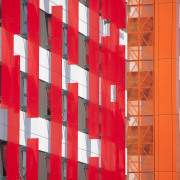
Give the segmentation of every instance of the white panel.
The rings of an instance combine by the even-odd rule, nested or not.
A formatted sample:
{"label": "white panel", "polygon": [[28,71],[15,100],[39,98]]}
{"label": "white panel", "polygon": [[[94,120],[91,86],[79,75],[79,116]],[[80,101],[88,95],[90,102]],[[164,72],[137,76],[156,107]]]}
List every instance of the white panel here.
{"label": "white panel", "polygon": [[[39,150],[46,152],[50,152],[50,121],[46,120],[42,118],[27,118],[26,113],[21,111],[20,112],[20,145],[22,145],[26,146],[27,140],[27,138],[39,138]],[[100,141],[99,139],[95,140],[91,140],[89,139],[87,134],[80,132],[78,132],[78,141],[79,161],[82,162],[87,163],[87,158],[90,157],[97,157],[99,156],[100,148]],[[7,141],[7,110],[4,110],[0,109],[0,139]],[[67,143],[67,128],[63,126],[62,129],[62,153],[63,157],[66,157],[66,152],[67,146],[66,141]]]}
{"label": "white panel", "polygon": [[89,36],[89,8],[88,8],[81,3],[79,1],[79,32],[85,35],[85,36]]}
{"label": "white panel", "polygon": [[111,102],[116,102],[116,85],[111,85],[110,89],[111,93]]}
{"label": "white panel", "polygon": [[[50,130],[51,122],[42,118],[27,118],[27,116],[25,112],[20,111],[20,145],[26,146],[27,144],[27,138],[38,138],[39,140],[39,150],[50,153],[50,134],[51,134]],[[99,157],[100,151],[100,139],[90,140],[87,134],[80,132],[78,132],[78,155],[79,153],[78,161],[85,163],[87,163],[88,157]],[[0,139],[7,141],[7,110],[1,109],[0,110]],[[67,157],[67,128],[63,126],[62,129],[62,155],[63,157]]]}

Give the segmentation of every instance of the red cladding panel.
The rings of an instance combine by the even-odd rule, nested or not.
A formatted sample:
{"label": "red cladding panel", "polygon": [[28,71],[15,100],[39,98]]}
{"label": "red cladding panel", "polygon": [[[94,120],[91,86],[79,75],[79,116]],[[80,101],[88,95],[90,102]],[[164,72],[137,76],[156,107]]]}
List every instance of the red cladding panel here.
{"label": "red cladding panel", "polygon": [[90,0],[89,11],[90,15],[90,28],[89,37],[90,35],[89,44],[89,138],[92,139],[99,139],[99,3],[100,5],[99,0]]}
{"label": "red cladding panel", "polygon": [[111,10],[110,6],[111,8],[111,0],[101,0],[101,10],[102,8],[101,15],[102,19],[110,19],[111,14],[110,10]]}
{"label": "red cladding panel", "polygon": [[68,120],[67,129],[67,180],[77,180],[78,178],[78,85],[79,84],[75,83],[70,84],[69,82],[68,86],[67,105],[67,122]]}
{"label": "red cladding panel", "polygon": [[27,139],[27,144],[26,161],[26,180],[38,180],[38,148],[39,144],[38,142],[38,138],[34,138],[36,139]]}
{"label": "red cladding panel", "polygon": [[111,124],[112,120],[110,102],[110,87],[111,83],[109,81],[110,78],[109,77],[110,71],[109,73],[110,61],[110,41],[109,37],[103,37],[101,43],[102,41],[101,52],[101,180],[108,180],[112,178],[111,173],[111,161],[112,157],[111,152]]}
{"label": "red cladding panel", "polygon": [[102,19],[109,19],[111,23],[111,24],[115,24],[119,29],[125,29],[126,27],[126,1],[124,0],[112,0],[114,1],[108,0],[102,0],[101,6],[102,8]]}
{"label": "red cladding panel", "polygon": [[112,71],[111,78],[112,78],[111,82],[116,85],[116,102],[111,104],[113,104],[113,110],[112,108],[114,119],[114,123],[112,124],[113,132],[114,132],[112,138],[113,141],[116,145],[116,149],[115,158],[116,162],[115,163],[116,171],[115,178],[120,178],[120,175],[125,174],[125,46],[119,46],[119,31],[118,27],[114,24],[113,25],[112,23],[110,32],[111,32],[111,64]]}
{"label": "red cladding panel", "polygon": [[10,180],[18,179],[19,175],[19,127],[20,121],[19,123],[20,115],[19,116],[20,108],[20,56],[14,56],[12,60],[11,68],[12,72],[12,77],[10,82],[11,86],[10,96],[11,96],[8,112],[8,117],[7,136],[7,179]]}
{"label": "red cladding panel", "polygon": [[89,173],[88,171],[89,180],[99,180],[99,158],[97,157],[89,157]]}
{"label": "red cladding panel", "polygon": [[10,94],[11,86],[10,82],[12,70],[11,69],[11,64],[13,59],[14,51],[14,34],[20,34],[20,0],[13,0],[15,1],[7,0],[1,0],[1,15],[2,19],[1,32],[1,46],[2,44],[1,50],[2,54],[1,59],[1,102],[1,108],[6,109],[7,109],[9,104],[10,104]]}
{"label": "red cladding panel", "polygon": [[109,2],[111,2],[111,17],[110,15],[111,24],[113,24],[118,25],[116,26],[120,29],[125,29],[126,27],[126,0],[114,0]]}
{"label": "red cladding panel", "polygon": [[68,64],[70,65],[74,64],[78,64],[78,49],[79,45],[78,40],[79,42],[78,34],[79,36],[78,31],[79,13],[79,0],[68,0],[68,29],[67,34],[68,52]]}
{"label": "red cladding panel", "polygon": [[51,42],[52,40],[51,57],[51,144],[50,173],[50,179],[52,180],[61,179],[61,170],[62,142],[62,6],[53,6],[52,9],[52,37]]}
{"label": "red cladding panel", "polygon": [[122,177],[124,177],[120,179],[125,179],[125,46],[119,46],[117,50],[117,57],[119,57],[119,61],[117,63],[117,67],[116,65],[117,70],[117,74],[119,74],[118,78],[117,79],[116,98],[117,99],[115,112],[115,116],[117,119],[117,143],[118,151],[117,158],[118,156],[117,163],[118,171],[121,172]]}
{"label": "red cladding panel", "polygon": [[[102,169],[101,172],[101,176],[102,180],[111,179],[109,178],[116,179],[123,179],[126,177],[121,175],[125,173],[125,116],[124,110],[125,112],[125,98],[124,100],[125,94],[125,68],[124,47],[119,46],[119,30],[116,25],[112,24],[111,27],[111,37],[102,37],[102,45],[101,72],[102,70],[101,81],[102,85],[101,87],[102,99],[101,104],[102,102],[101,110],[102,114],[101,118],[101,135],[102,133],[101,142],[101,165]],[[116,85],[116,102],[111,102],[110,95],[110,89],[111,85]]]}
{"label": "red cladding panel", "polygon": [[28,67],[27,86],[27,116],[28,118],[32,118],[39,117],[39,0],[28,0],[28,18],[27,16],[28,22]]}

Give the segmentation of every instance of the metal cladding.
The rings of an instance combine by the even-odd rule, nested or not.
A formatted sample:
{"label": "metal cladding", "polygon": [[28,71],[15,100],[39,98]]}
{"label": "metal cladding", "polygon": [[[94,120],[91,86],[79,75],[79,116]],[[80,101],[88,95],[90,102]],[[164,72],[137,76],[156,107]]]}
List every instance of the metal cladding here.
{"label": "metal cladding", "polygon": [[26,158],[27,156],[26,161],[26,179],[29,180],[38,180],[38,160],[39,154],[38,156],[39,150],[38,152],[39,147],[39,143],[38,138],[33,138],[35,139],[27,139],[27,149]]}
{"label": "metal cladding", "polygon": [[69,83],[68,86],[68,91],[67,104],[68,104],[67,111],[68,109],[67,116],[67,157],[67,180],[78,180],[78,83]]}
{"label": "metal cladding", "polygon": [[100,4],[99,0],[90,0],[89,3],[89,15],[90,19],[89,32],[89,138],[92,139],[99,139],[99,65],[100,61],[99,52],[99,13],[100,7],[99,9]]}
{"label": "metal cladding", "polygon": [[27,20],[28,22],[28,66],[27,85],[27,117],[30,118],[34,118],[39,117],[39,0],[28,0]]}
{"label": "metal cladding", "polygon": [[51,152],[50,163],[51,161],[50,168],[51,168],[50,173],[50,179],[53,180],[57,179],[61,179],[61,167],[62,163],[61,161],[62,151],[61,147],[62,139],[62,6],[53,6],[52,9],[52,38],[51,43],[52,41],[51,56],[51,108]]}
{"label": "metal cladding", "polygon": [[[86,124],[85,132],[79,132],[79,126],[78,122],[79,114],[79,102],[78,95],[81,93],[83,85],[73,79],[64,82],[63,72],[65,68],[65,74],[69,79],[72,72],[70,71],[71,67],[79,68],[79,41],[80,37],[79,28],[80,21],[79,14],[79,0],[68,0],[68,9],[64,18],[63,14],[64,12],[63,6],[52,6],[50,10],[46,13],[44,22],[47,26],[47,39],[46,50],[40,46],[41,31],[40,20],[42,20],[40,10],[41,0],[12,0],[2,0],[2,26],[1,30],[2,48],[1,81],[1,109],[7,109],[7,176],[7,180],[12,180],[23,179],[19,171],[19,161],[21,152],[26,153],[25,164],[26,171],[25,175],[27,180],[38,180],[39,176],[39,155],[42,147],[47,145],[45,161],[47,165],[47,180],[61,180],[65,173],[67,180],[78,180],[78,169],[80,134],[86,137],[86,145],[92,151],[91,144],[97,140],[99,143],[99,157],[94,157],[93,152],[86,152],[86,160],[89,166],[85,167],[87,173],[86,177],[90,180],[94,180],[125,179],[125,47],[120,45],[120,29],[125,28],[126,20],[126,4],[125,0],[90,0],[86,2],[87,17],[89,16],[87,35],[85,40],[87,55],[86,69],[86,73],[87,77],[87,97],[85,105],[86,110],[84,119]],[[36,123],[36,121],[40,116],[40,104],[39,100],[41,96],[40,80],[41,72],[40,66],[44,68],[44,72],[48,72],[48,83],[46,82],[46,90],[47,96],[43,102],[47,99],[46,115],[41,120],[46,121],[46,137],[43,142],[36,137],[45,135],[31,133],[31,125]],[[27,23],[27,37],[20,35],[22,19],[21,10],[22,4],[27,6]],[[23,92],[27,98],[27,105],[21,106],[21,74],[23,74],[27,81],[27,93]],[[25,51],[25,55],[20,54],[15,56],[14,47],[14,40],[18,34],[17,38],[22,38]],[[63,117],[64,109],[63,98],[62,94],[65,93],[61,88],[65,85],[67,92],[67,120]],[[100,23],[110,24],[110,34],[102,37]],[[46,55],[48,55],[48,63],[40,58],[42,51],[46,51]],[[20,146],[21,136],[24,136],[25,150],[20,151]],[[20,131],[28,124],[29,126],[25,135]],[[64,58],[63,49],[66,44],[67,51],[67,58]],[[64,161],[66,164],[66,169],[62,171]],[[69,25],[63,24],[65,18]],[[25,68],[21,63],[25,61]],[[48,64],[48,68],[44,67],[46,63]],[[65,38],[67,38],[67,42],[64,44]],[[67,160],[62,159],[63,155]],[[65,142],[61,142],[64,137]],[[24,123],[21,121],[23,116]]]}

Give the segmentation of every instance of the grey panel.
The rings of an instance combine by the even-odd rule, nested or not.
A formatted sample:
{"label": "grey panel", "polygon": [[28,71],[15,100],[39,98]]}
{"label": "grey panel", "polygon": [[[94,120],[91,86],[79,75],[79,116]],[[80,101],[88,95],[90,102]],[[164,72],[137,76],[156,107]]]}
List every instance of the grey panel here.
{"label": "grey panel", "polygon": [[24,31],[24,8],[22,2],[22,0],[21,1],[21,6],[20,4],[21,12],[21,33],[25,32]]}
{"label": "grey panel", "polygon": [[62,54],[64,54],[64,29],[63,27],[62,36]]}
{"label": "grey panel", "polygon": [[39,156],[38,171],[38,180],[43,180],[47,179],[47,162],[45,157],[45,153],[40,151],[39,152]]}
{"label": "grey panel", "polygon": [[78,131],[84,132],[83,131],[85,128],[85,110],[84,99],[80,98],[79,96],[78,99]]}
{"label": "grey panel", "polygon": [[20,72],[20,107],[24,105],[24,80],[22,79],[24,79],[22,75],[22,72]]}
{"label": "grey panel", "polygon": [[46,48],[46,45],[48,45],[48,19],[46,13],[44,11],[40,10],[40,46],[44,48]]}
{"label": "grey panel", "polygon": [[85,4],[83,3],[87,0],[79,0],[79,2],[81,2],[83,4]]}
{"label": "grey panel", "polygon": [[45,118],[45,117],[47,114],[48,105],[47,101],[48,103],[47,98],[47,92],[46,83],[42,81],[39,81],[39,117]]}
{"label": "grey panel", "polygon": [[86,174],[87,169],[84,168],[84,164],[80,163],[78,163],[78,180],[84,180],[88,178],[86,178],[87,172]]}
{"label": "grey panel", "polygon": [[0,177],[3,176],[3,145],[0,145]]}
{"label": "grey panel", "polygon": [[62,95],[62,115],[64,111],[64,95]]}
{"label": "grey panel", "polygon": [[21,151],[19,151],[19,172],[21,177],[23,177],[23,152]]}
{"label": "grey panel", "polygon": [[85,36],[80,33],[79,34],[79,49],[78,47],[79,53],[79,64],[78,65],[83,68],[84,68],[84,66],[86,63],[86,48],[84,38],[85,40]]}
{"label": "grey panel", "polygon": [[66,162],[62,162],[62,180],[66,180],[67,178],[66,179],[67,175],[67,170],[66,172],[67,168],[67,163]]}

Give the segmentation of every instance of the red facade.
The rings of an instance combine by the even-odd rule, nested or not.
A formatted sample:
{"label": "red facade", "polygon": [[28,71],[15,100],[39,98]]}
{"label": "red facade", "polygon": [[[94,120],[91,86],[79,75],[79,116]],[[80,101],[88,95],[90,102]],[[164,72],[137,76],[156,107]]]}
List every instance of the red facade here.
{"label": "red facade", "polygon": [[27,86],[27,117],[32,118],[39,117],[39,0],[28,0],[28,12],[27,16],[28,24],[28,67]]}
{"label": "red facade", "polygon": [[[125,28],[125,1],[116,1],[112,3],[110,0],[89,0],[89,65],[89,71],[87,77],[89,76],[88,93],[89,97],[88,116],[85,118],[89,118],[87,137],[87,141],[94,139],[101,141],[101,157],[92,157],[88,153],[88,176],[89,180],[94,180],[125,179],[125,47],[119,45],[119,28]],[[2,54],[1,77],[1,109],[8,109],[7,138],[7,180],[19,179],[20,175],[19,173],[20,117],[20,56],[14,56],[14,34],[20,34],[20,0],[2,0]],[[51,180],[62,179],[62,83],[63,85],[62,77],[63,25],[63,6],[52,6],[52,14],[48,20],[51,37],[47,40],[51,45],[48,53],[51,54],[50,69],[50,80],[51,84],[47,91],[50,96],[48,100],[50,112],[50,136],[46,139],[50,139],[50,161],[46,160],[51,164],[48,170]],[[27,113],[22,112],[27,115],[25,120],[30,122],[39,117],[39,74],[40,18],[40,0],[28,0],[27,18],[28,30],[27,40],[28,44],[27,63]],[[68,82],[67,105],[67,141],[65,145],[67,149],[67,155],[65,151],[67,159],[67,180],[78,180],[78,89],[79,91],[78,83],[69,83],[72,81]],[[68,28],[67,33],[68,65],[78,65],[79,53],[79,0],[68,0]],[[38,138],[32,139],[26,137],[27,142],[26,163],[26,180],[38,180],[39,156],[40,143]],[[100,46],[100,9],[102,19],[110,20],[110,36],[106,37],[102,37]],[[115,85],[115,101],[112,102],[111,95],[111,86]],[[99,86],[101,78],[101,87]]]}
{"label": "red facade", "polygon": [[52,180],[61,179],[61,166],[62,162],[61,161],[62,151],[61,147],[62,141],[62,6],[56,6],[52,7],[52,38],[51,43],[52,41],[51,56],[51,148],[50,169],[51,167],[50,174],[50,179]]}

